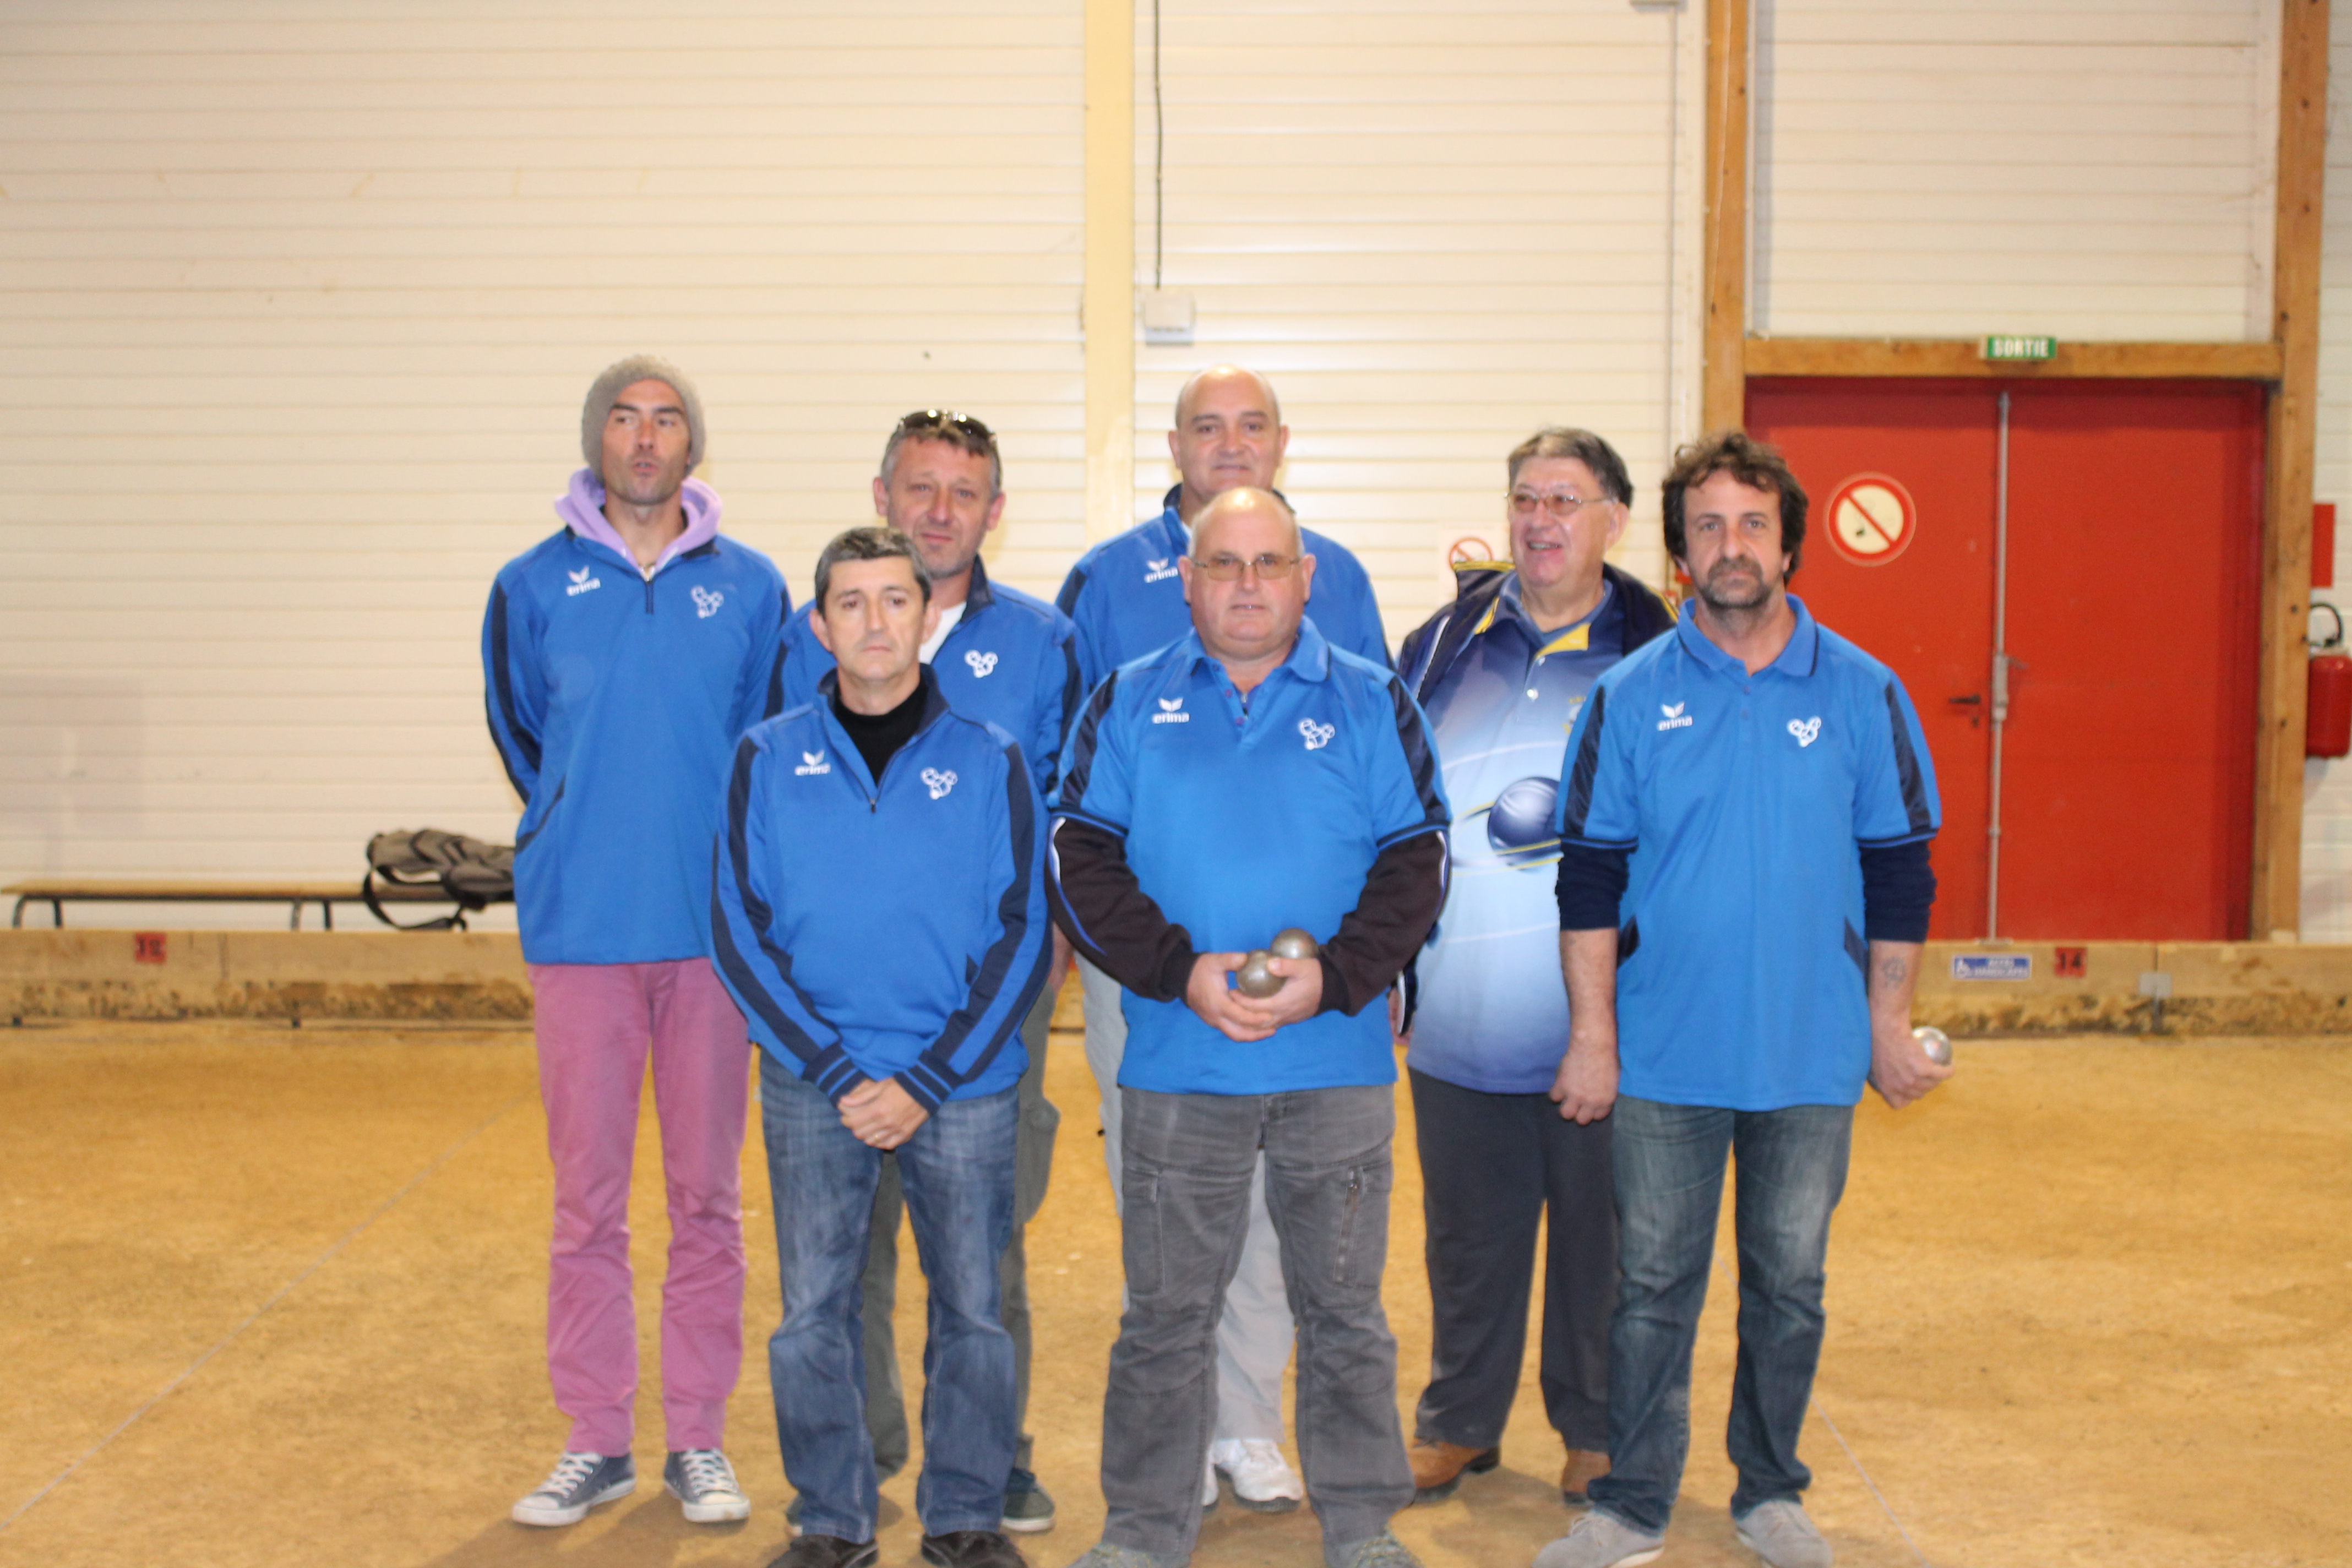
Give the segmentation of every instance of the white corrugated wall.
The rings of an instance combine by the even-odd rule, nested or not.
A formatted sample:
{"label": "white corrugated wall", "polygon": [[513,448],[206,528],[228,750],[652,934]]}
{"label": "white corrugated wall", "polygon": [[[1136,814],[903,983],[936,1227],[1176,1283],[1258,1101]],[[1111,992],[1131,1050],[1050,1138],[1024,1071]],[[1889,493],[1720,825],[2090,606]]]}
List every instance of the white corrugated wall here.
{"label": "white corrugated wall", "polygon": [[1994,332],[2045,333],[2074,340],[2230,340],[2268,337],[2278,0],[1757,0],[1753,330],[1776,335],[1974,337]]}
{"label": "white corrugated wall", "polygon": [[[1270,374],[1293,435],[1283,485],[1307,522],[1355,550],[1373,577],[1392,643],[1451,594],[1446,547],[1466,535],[1502,550],[1506,453],[1540,424],[1581,424],[1607,437],[1627,458],[1637,489],[1636,522],[1617,558],[1647,580],[1659,578],[1655,485],[1666,455],[1670,390],[1687,438],[1696,364],[1668,322],[1695,310],[1694,182],[1669,179],[1669,113],[1681,112],[1680,153],[1696,168],[1696,93],[1674,91],[1677,37],[1693,77],[1703,43],[1701,10],[1637,12],[1622,0],[1471,0],[1459,6],[1336,0],[1166,0],[1160,12],[1159,95],[1164,129],[1164,226],[1155,235],[1152,5],[1137,16],[1137,247],[1139,280],[1185,293],[1198,307],[1193,344],[1137,349],[1137,510],[1152,513],[1174,476],[1165,444],[1174,394],[1192,370],[1230,360]],[[1679,280],[1669,276],[1669,231],[1679,216]]]}
{"label": "white corrugated wall", "polygon": [[801,595],[821,541],[871,512],[866,483],[894,417],[935,401],[971,408],[1003,430],[1012,501],[995,563],[1008,579],[1050,591],[1082,539],[1080,22],[1078,0],[994,0],[984,14],[941,0],[678,7],[530,2],[171,5],[52,1],[0,15],[0,873],[351,875],[372,832],[428,824],[507,838],[516,808],[482,728],[476,635],[496,566],[553,528],[550,502],[578,462],[578,403],[596,370],[631,350],[666,353],[699,382],[730,531],[776,556]]}

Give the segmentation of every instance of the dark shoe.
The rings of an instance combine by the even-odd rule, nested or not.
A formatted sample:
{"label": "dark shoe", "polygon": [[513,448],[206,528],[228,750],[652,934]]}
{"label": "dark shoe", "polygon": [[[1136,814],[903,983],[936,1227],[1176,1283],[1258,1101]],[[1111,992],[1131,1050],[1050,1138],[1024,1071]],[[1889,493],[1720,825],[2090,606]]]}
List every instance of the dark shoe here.
{"label": "dark shoe", "polygon": [[1016,1468],[1011,1473],[1006,1489],[1001,1528],[1010,1532],[1029,1533],[1049,1531],[1055,1521],[1055,1505],[1032,1471]]}
{"label": "dark shoe", "polygon": [[923,1537],[920,1552],[924,1560],[941,1568],[1028,1568],[1026,1560],[1005,1534],[993,1531],[961,1531]]}
{"label": "dark shoe", "polygon": [[820,1534],[798,1535],[787,1551],[770,1563],[768,1568],[872,1568],[878,1559],[878,1545],[871,1541],[861,1543]]}
{"label": "dark shoe", "polygon": [[1609,1474],[1612,1461],[1606,1453],[1571,1448],[1568,1450],[1559,1486],[1564,1501],[1571,1506],[1585,1506],[1591,1502],[1586,1491],[1590,1483]]}
{"label": "dark shoe", "polygon": [[1499,1466],[1499,1447],[1480,1449],[1462,1445],[1417,1438],[1407,1456],[1417,1491],[1415,1502],[1431,1502],[1445,1499],[1455,1490],[1464,1473],[1483,1474]]}

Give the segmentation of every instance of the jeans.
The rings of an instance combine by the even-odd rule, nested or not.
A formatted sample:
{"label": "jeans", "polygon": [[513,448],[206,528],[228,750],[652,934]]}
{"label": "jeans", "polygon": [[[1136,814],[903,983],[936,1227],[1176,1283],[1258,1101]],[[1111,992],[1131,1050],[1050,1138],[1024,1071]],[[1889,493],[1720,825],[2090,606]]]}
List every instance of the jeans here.
{"label": "jeans", "polygon": [[1610,1445],[1612,1470],[1588,1489],[1595,1507],[1639,1529],[1662,1533],[1669,1520],[1687,1454],[1692,1351],[1708,1279],[1727,1152],[1736,1162],[1735,1230],[1739,1268],[1738,1352],[1726,1442],[1739,1478],[1730,1506],[1735,1518],[1770,1500],[1798,1498],[1812,1479],[1796,1453],[1823,1335],[1824,1263],[1831,1218],[1845,1184],[1853,1117],[1852,1106],[1803,1105],[1757,1113],[1619,1097],[1612,1115],[1622,1278],[1610,1341]]}
{"label": "jeans", "polygon": [[[866,1418],[859,1279],[867,1259],[869,1217],[883,1154],[850,1134],[830,1100],[763,1052],[761,1058],[761,1106],[783,1300],[783,1321],[770,1341],[768,1361],[786,1478],[802,1496],[803,1530],[860,1542],[874,1538],[879,1488]],[[895,1152],[930,1296],[921,1419],[925,1454],[915,1502],[927,1534],[999,1528],[1014,1439],[1013,1349],[1000,1319],[999,1262],[1012,1230],[1017,1089],[977,1099],[947,1100]]]}
{"label": "jeans", "polygon": [[660,1373],[667,1448],[722,1447],[726,1405],[740,1373],[745,1258],[740,1227],[740,1153],[746,1119],[751,1047],[742,1016],[707,959],[611,965],[530,964],[534,1028],[555,1191],[547,1332],[548,1363],[557,1405],[572,1418],[565,1448],[614,1457],[631,1451],[638,1368],[627,1212],[643,1082],[651,1059],[670,1232],[660,1326]]}
{"label": "jeans", "polygon": [[[1002,1320],[1013,1342],[1015,1364],[1016,1468],[1031,1468],[1032,1438],[1025,1429],[1032,1363],[1032,1322],[1026,1282],[1024,1229],[1040,1209],[1049,1184],[1059,1111],[1044,1095],[1044,1079],[1055,994],[1045,992],[1024,1024],[1022,1037],[1030,1061],[1017,1085],[1020,1116],[1015,1152],[1015,1207],[1013,1230],[1001,1263]],[[905,1467],[910,1453],[910,1438],[897,1358],[895,1328],[899,1231],[905,1205],[895,1157],[885,1157],[874,1203],[869,1256],[862,1282],[866,1308],[863,1321],[867,1418],[878,1472],[886,1479]]]}
{"label": "jeans", "polygon": [[[1252,1185],[1249,1225],[1241,1257],[1226,1295],[1217,1331],[1218,1405],[1213,1441],[1262,1439],[1279,1444],[1285,1436],[1280,1406],[1284,1374],[1291,1358],[1295,1333],[1281,1269],[1281,1256],[1265,1196],[1265,1162],[1261,1156]],[[1122,1140],[1120,1091],[1117,1084],[1127,1035],[1119,984],[1082,958],[1077,960],[1085,1003],[1085,1041],[1088,1064],[1098,1086],[1105,1154],[1116,1205],[1121,1200]]]}
{"label": "jeans", "polygon": [[1297,1336],[1297,1436],[1305,1483],[1321,1525],[1327,1554],[1375,1536],[1414,1495],[1395,1401],[1395,1345],[1381,1302],[1392,1173],[1393,1092],[1386,1086],[1338,1088],[1259,1096],[1171,1095],[1124,1088],[1123,1258],[1129,1301],[1110,1363],[1105,1404],[1102,1479],[1107,1511],[1103,1539],[1176,1564],[1189,1560],[1198,1532],[1205,1454],[1217,1412],[1215,1329],[1247,1232],[1252,1181],[1263,1148],[1265,1192]]}
{"label": "jeans", "polygon": [[1617,1294],[1617,1230],[1611,1171],[1612,1117],[1579,1126],[1545,1094],[1496,1094],[1466,1088],[1410,1070],[1424,1196],[1426,1267],[1432,1302],[1432,1373],[1415,1414],[1416,1436],[1482,1449],[1497,1446],[1518,1386],[1538,1230],[1547,1233],[1539,1382],[1549,1422],[1570,1449],[1608,1451],[1607,1382],[1611,1319]]}

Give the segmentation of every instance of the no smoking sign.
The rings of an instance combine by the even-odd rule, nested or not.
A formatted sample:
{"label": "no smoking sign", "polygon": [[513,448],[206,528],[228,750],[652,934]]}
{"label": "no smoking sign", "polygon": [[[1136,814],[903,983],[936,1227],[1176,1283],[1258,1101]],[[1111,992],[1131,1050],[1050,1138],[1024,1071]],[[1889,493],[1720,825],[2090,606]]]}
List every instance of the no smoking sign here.
{"label": "no smoking sign", "polygon": [[1836,487],[1825,509],[1832,545],[1842,556],[1856,564],[1873,566],[1887,564],[1906,551],[1917,529],[1917,510],[1913,498],[1901,483],[1889,476],[1865,473],[1851,477]]}

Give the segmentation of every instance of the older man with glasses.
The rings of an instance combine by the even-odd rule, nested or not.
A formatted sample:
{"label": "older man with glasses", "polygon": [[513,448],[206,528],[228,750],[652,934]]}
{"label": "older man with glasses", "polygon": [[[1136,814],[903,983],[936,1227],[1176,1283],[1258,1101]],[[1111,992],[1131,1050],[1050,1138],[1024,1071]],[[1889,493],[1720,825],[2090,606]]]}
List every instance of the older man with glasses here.
{"label": "older man with glasses", "polygon": [[[1126,1311],[1111,1358],[1103,1435],[1104,1536],[1078,1568],[1171,1568],[1190,1560],[1201,1521],[1206,1442],[1218,1414],[1215,1326],[1251,1221],[1253,1178],[1260,1164],[1297,1339],[1299,1453],[1329,1568],[1407,1568],[1415,1562],[1387,1527],[1413,1494],[1394,1397],[1395,1345],[1381,1308],[1396,1070],[1381,1003],[1442,902],[1448,813],[1420,709],[1387,666],[1333,647],[1304,613],[1317,566],[1286,505],[1270,492],[1247,486],[1222,493],[1200,512],[1181,573],[1194,629],[1157,654],[1120,667],[1094,689],[1069,741],[1053,816],[1049,886],[1056,919],[1076,947],[1122,986],[1127,1043],[1119,1071]],[[1320,943],[1316,957],[1249,958],[1293,926]],[[1277,982],[1261,996],[1234,984],[1246,961]]]}
{"label": "older man with glasses", "polygon": [[1560,850],[1552,825],[1564,735],[1603,671],[1674,624],[1660,597],[1603,559],[1622,531],[1633,491],[1622,459],[1604,439],[1584,429],[1546,427],[1518,445],[1507,457],[1509,560],[1457,565],[1457,599],[1406,638],[1401,666],[1431,719],[1449,799],[1463,804],[1451,837],[1454,875],[1444,916],[1409,973],[1396,1010],[1416,1115],[1433,1323],[1432,1375],[1417,1406],[1412,1461],[1421,1500],[1434,1500],[1499,1463],[1499,1440],[1518,1387],[1538,1228],[1546,1229],[1540,1383],[1547,1415],[1567,1450],[1559,1487],[1567,1501],[1582,1504],[1587,1483],[1608,1469],[1607,1367],[1617,1268],[1609,1121],[1580,1124],[1554,1103],[1570,1021],[1558,967],[1552,882]]}
{"label": "older man with glasses", "polygon": [[[990,580],[981,546],[1001,522],[1007,502],[996,436],[977,417],[950,410],[924,409],[902,416],[888,436],[871,489],[876,514],[911,542],[928,574],[938,621],[919,649],[951,711],[998,726],[1018,741],[1042,796],[1053,789],[1062,733],[1084,693],[1074,626],[1055,605]],[[1050,1015],[1069,948],[1055,932],[1048,981],[1021,1028],[1029,1065],[1019,1081],[1014,1229],[1002,1261],[1003,1316],[1014,1348],[1017,1447],[1005,1494],[1003,1527],[1020,1533],[1047,1531],[1055,1521],[1055,1503],[1031,1469],[1033,1441],[1024,1426],[1033,1356],[1024,1237],[1046,1192],[1059,1113],[1044,1094]],[[909,1458],[910,1435],[898,1362],[893,1319],[904,1199],[896,1158],[884,1158],[875,1197],[868,1263],[862,1281],[866,1415],[879,1474],[887,1479],[902,1469]],[[814,700],[821,679],[836,666],[812,626],[813,602],[786,627],[785,706]]]}

